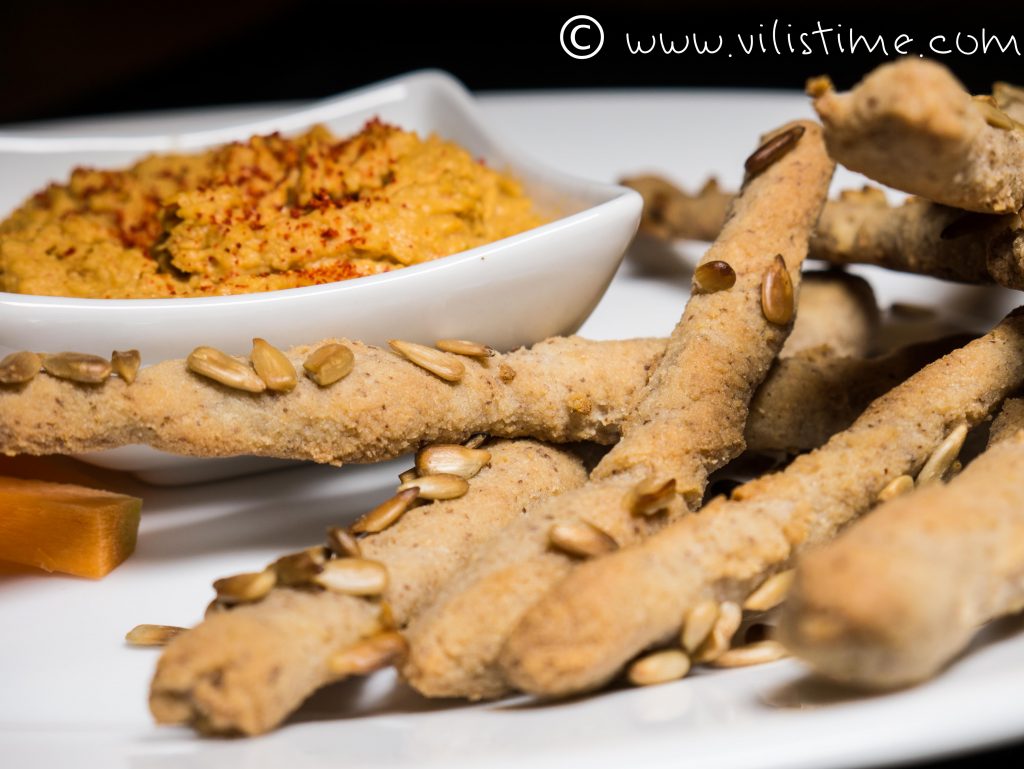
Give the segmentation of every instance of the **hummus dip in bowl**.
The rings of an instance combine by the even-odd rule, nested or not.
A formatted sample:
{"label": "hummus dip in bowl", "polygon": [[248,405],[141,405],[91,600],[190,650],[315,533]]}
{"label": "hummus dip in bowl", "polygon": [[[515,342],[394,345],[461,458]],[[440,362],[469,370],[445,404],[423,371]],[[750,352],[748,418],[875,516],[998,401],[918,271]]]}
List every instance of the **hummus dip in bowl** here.
{"label": "hummus dip in bowl", "polygon": [[[514,176],[547,223],[465,251],[375,275],[310,286],[231,295],[148,299],[93,299],[0,292],[0,354],[25,349],[50,352],[66,350],[108,356],[112,350],[139,349],[143,366],[170,358],[184,358],[198,345],[209,345],[236,354],[248,354],[253,337],[263,337],[281,349],[338,335],[380,345],[394,337],[429,344],[440,338],[468,338],[505,350],[577,330],[600,300],[637,228],[642,204],[639,195],[626,188],[569,177],[536,164],[495,140],[484,126],[471,96],[457,81],[442,72],[423,71],[380,83],[269,120],[195,132],[149,136],[61,136],[45,131],[18,134],[0,132],[0,158],[6,173],[0,189],[0,215],[5,216],[48,183],[66,180],[75,166],[120,169],[153,152],[195,152],[220,144],[278,131],[292,136],[321,123],[339,137],[354,134],[375,117],[424,137],[434,134],[456,143],[492,168]],[[145,447],[129,447],[80,457],[95,464],[130,471],[151,482],[176,483],[204,480],[272,466],[277,460],[247,458],[203,459],[171,456]]]}

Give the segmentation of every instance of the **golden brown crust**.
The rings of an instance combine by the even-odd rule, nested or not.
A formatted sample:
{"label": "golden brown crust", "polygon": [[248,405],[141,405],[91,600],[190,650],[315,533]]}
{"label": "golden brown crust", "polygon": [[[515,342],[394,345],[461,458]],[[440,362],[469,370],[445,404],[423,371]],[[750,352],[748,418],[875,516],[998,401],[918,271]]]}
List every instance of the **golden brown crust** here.
{"label": "golden brown crust", "polygon": [[[734,287],[715,293],[693,295],[671,337],[665,355],[622,426],[623,437],[592,473],[592,483],[533,507],[477,557],[408,628],[411,652],[403,673],[414,687],[431,696],[495,697],[508,689],[496,660],[503,641],[525,611],[557,581],[572,571],[577,562],[549,546],[548,532],[554,523],[590,522],[625,546],[653,533],[701,499],[708,474],[742,451],[748,402],[786,339],[790,326],[768,323],[762,308],[762,279],[779,253],[784,258],[794,285],[798,286],[809,233],[824,201],[833,168],[824,151],[819,126],[803,122],[804,135],[792,150],[745,185],[720,236],[701,261],[723,260],[732,266],[737,276]],[[679,495],[664,513],[652,516],[633,515],[626,500],[628,491],[649,476],[665,482],[672,478]]]}
{"label": "golden brown crust", "polygon": [[[214,614],[195,628],[173,640],[160,659],[151,687],[150,708],[159,723],[187,723],[202,731],[256,734],[272,729],[319,687],[335,679],[327,667],[331,655],[380,630],[379,604],[364,599],[325,592],[312,593],[278,587],[260,603]],[[386,595],[396,622],[401,625],[439,590],[472,552],[535,501],[582,484],[586,476],[580,461],[568,452],[531,441],[492,442],[490,464],[471,480],[469,492],[460,499],[415,507],[389,528],[359,540],[363,556],[386,564],[390,583]]]}
{"label": "golden brown crust", "polygon": [[1024,132],[990,126],[970,95],[945,67],[935,62],[908,57],[878,67],[850,92],[840,94],[828,89],[814,100],[814,105],[823,123],[830,154],[843,165],[889,186],[956,208],[985,213],[1007,213],[1019,211],[1024,203]]}
{"label": "golden brown crust", "polygon": [[872,506],[884,486],[900,474],[914,474],[955,425],[981,422],[1007,395],[1024,383],[1024,315],[1015,312],[988,334],[928,366],[872,404],[851,428],[833,437],[823,448],[796,459],[785,471],[752,481],[734,492],[731,500],[716,499],[697,515],[685,517],[639,545],[580,566],[528,612],[504,646],[500,663],[510,682],[525,691],[552,696],[593,688],[605,683],[637,652],[676,633],[687,610],[703,599],[742,601],[765,577],[788,566],[798,551],[829,539],[839,528]]}
{"label": "golden brown crust", "polygon": [[[1024,431],[1002,436],[947,485],[931,483],[885,504],[830,543],[802,558],[781,620],[780,637],[793,652],[825,676],[862,687],[889,688],[916,683],[934,675],[964,649],[981,623],[1024,608],[1024,493],[1018,480],[1024,476]],[[1004,422],[1022,423],[1019,402]]]}

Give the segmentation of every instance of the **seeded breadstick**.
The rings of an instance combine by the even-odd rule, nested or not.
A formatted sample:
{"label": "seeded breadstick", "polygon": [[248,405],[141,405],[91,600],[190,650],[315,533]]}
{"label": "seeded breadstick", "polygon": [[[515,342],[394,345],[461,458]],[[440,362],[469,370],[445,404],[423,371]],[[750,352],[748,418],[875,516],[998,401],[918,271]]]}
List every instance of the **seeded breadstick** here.
{"label": "seeded breadstick", "polygon": [[870,508],[886,485],[901,474],[915,475],[943,439],[959,425],[980,423],[1007,395],[1024,384],[1024,313],[1017,310],[991,332],[930,365],[879,399],[849,428],[812,453],[800,456],[782,472],[759,478],[734,491],[731,499],[717,498],[696,515],[683,518],[641,544],[577,568],[527,614],[507,642],[500,661],[510,683],[526,691],[554,697],[603,685],[636,653],[677,633],[686,613],[702,600],[742,602],[766,577],[789,567],[797,553],[832,537],[838,529]]}
{"label": "seeded breadstick", "polygon": [[[528,349],[475,361],[464,357],[464,377],[452,385],[388,351],[342,340],[327,340],[318,346],[292,349],[287,356],[298,371],[311,351],[341,341],[356,352],[352,374],[324,388],[304,376],[290,393],[254,395],[225,387],[189,372],[184,361],[169,361],[141,370],[132,384],[116,378],[89,388],[42,374],[20,387],[0,386],[0,452],[42,454],[90,451],[133,443],[146,443],[171,452],[204,456],[251,454],[328,462],[368,462],[393,457],[416,448],[421,442],[454,441],[482,432],[504,437],[528,436],[559,442],[582,440],[611,443],[618,437],[620,421],[664,351],[665,340],[595,342],[574,338],[554,338]],[[865,295],[866,288],[831,277],[814,280],[802,293],[794,334],[803,347],[827,345],[839,354],[861,354],[870,341],[874,312]],[[799,445],[782,432],[772,437],[771,444]],[[794,404],[793,415],[798,408],[814,411],[814,404]],[[833,314],[844,319],[839,325],[829,319]],[[820,400],[818,408],[828,410],[829,402]],[[802,417],[789,423],[799,429]],[[786,374],[780,371],[783,392]]]}
{"label": "seeded breadstick", "polygon": [[813,80],[809,85],[815,108],[823,121],[829,152],[838,162],[879,182],[951,207],[984,213],[1009,213],[1018,211],[1024,203],[1024,133],[1015,129],[1014,122],[990,103],[974,100],[946,67],[932,61],[907,57],[877,68],[849,93],[837,94],[824,79]]}
{"label": "seeded breadstick", "polygon": [[[696,269],[725,261],[735,275],[735,284],[722,290],[694,293],[669,341],[665,355],[622,424],[623,437],[594,470],[589,484],[533,507],[479,553],[474,560],[407,629],[411,652],[402,672],[414,687],[429,696],[495,697],[508,689],[495,660],[503,642],[524,612],[579,561],[574,557],[636,542],[699,503],[710,472],[728,462],[744,449],[744,429],[750,400],[787,336],[792,318],[792,298],[786,303],[770,289],[775,278],[788,278],[797,286],[811,228],[821,209],[832,170],[815,123],[802,123],[783,128],[767,141],[800,139],[768,167],[748,163],[749,177],[720,236]],[[637,498],[642,487],[659,502]]]}
{"label": "seeded breadstick", "polygon": [[827,346],[812,349],[778,361],[756,394],[751,404],[745,437],[748,446],[759,451],[784,451],[796,453],[819,447],[832,436],[850,426],[869,404],[926,365],[970,341],[971,335],[953,335],[932,341],[910,345],[883,356],[872,358],[839,358],[832,356]]}
{"label": "seeded breadstick", "polygon": [[[991,216],[955,209],[913,197],[900,206],[890,206],[879,188],[866,187],[861,190],[844,190],[836,200],[826,202],[810,244],[809,257],[837,264],[871,264],[898,271],[926,275],[952,281],[979,284],[997,283],[1012,289],[1024,289],[1024,235],[1019,216],[1012,214]],[[645,218],[649,207],[661,205],[667,210],[678,199],[677,209],[684,211],[696,200],[659,177],[643,177],[644,184],[636,186],[644,195]],[[695,238],[695,227],[713,229],[713,222],[692,220],[677,216],[649,232],[663,238]]]}
{"label": "seeded breadstick", "polygon": [[995,434],[996,442],[946,485],[934,482],[886,503],[828,545],[807,554],[801,561],[781,620],[780,637],[793,652],[827,677],[867,688],[891,688],[916,683],[933,676],[965,648],[981,623],[1024,609],[1024,486],[1024,414],[1018,400],[1002,418],[1002,429]]}
{"label": "seeded breadstick", "polygon": [[654,175],[623,178],[620,183],[639,192],[644,200],[643,211],[640,225],[641,230],[660,238],[675,237],[708,241],[715,241],[722,227],[733,195],[720,189],[716,179],[710,178],[695,195],[689,195],[661,177]]}
{"label": "seeded breadstick", "polygon": [[1024,232],[1017,214],[994,216],[961,211],[913,197],[899,206],[889,207],[881,190],[866,188],[862,191],[845,191],[839,200],[826,205],[812,243],[812,256],[836,264],[872,264],[898,271],[927,275],[951,281],[981,284],[996,282],[1010,288],[1024,289]]}
{"label": "seeded breadstick", "polygon": [[[319,687],[338,678],[329,665],[331,656],[383,629],[379,604],[362,598],[325,591],[314,593],[277,587],[262,601],[213,614],[194,629],[176,638],[163,653],[151,687],[150,706],[159,723],[189,724],[204,732],[239,732],[251,735],[272,729]],[[474,549],[537,499],[580,485],[586,478],[581,462],[570,453],[530,441],[499,441],[487,446],[491,463],[471,479],[469,490],[462,498],[413,508],[387,529],[359,540],[362,557],[386,564],[390,584],[385,594],[397,625],[403,624],[456,571]]]}

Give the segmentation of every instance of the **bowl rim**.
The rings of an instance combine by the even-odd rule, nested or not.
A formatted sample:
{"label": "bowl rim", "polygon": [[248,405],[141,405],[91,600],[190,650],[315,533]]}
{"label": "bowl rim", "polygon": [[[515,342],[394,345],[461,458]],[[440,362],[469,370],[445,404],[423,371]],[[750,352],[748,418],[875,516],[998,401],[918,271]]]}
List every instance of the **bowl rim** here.
{"label": "bowl rim", "polygon": [[[262,132],[298,130],[316,123],[371,107],[373,101],[395,91],[397,101],[409,98],[415,90],[438,89],[447,97],[455,100],[475,132],[515,170],[542,178],[544,183],[599,200],[576,212],[504,238],[463,251],[383,273],[320,284],[256,292],[195,297],[117,298],[72,297],[0,291],[0,305],[55,309],[163,311],[176,307],[180,311],[281,301],[291,301],[378,286],[459,265],[466,262],[500,256],[502,252],[527,241],[582,224],[622,206],[640,208],[643,202],[637,192],[621,185],[589,180],[553,169],[496,139],[485,121],[473,96],[457,78],[440,69],[421,69],[355,89],[273,118],[178,134],[158,134],[123,137],[88,137],[42,136],[0,132],[0,152],[35,154],[81,151],[171,151],[206,147]],[[404,96],[395,89],[405,89]]]}

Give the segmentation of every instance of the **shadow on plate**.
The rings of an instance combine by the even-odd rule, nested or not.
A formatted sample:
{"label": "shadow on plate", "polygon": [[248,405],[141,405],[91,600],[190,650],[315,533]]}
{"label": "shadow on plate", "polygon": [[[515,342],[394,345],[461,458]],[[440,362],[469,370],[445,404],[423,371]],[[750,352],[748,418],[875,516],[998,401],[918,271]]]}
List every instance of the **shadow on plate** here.
{"label": "shadow on plate", "polygon": [[[795,710],[820,708],[876,699],[902,690],[874,691],[838,684],[811,673],[766,693],[761,698],[763,703],[774,708]],[[953,667],[984,647],[1007,640],[1024,632],[1024,613],[995,621],[983,627],[976,635],[967,649],[948,666]]]}

